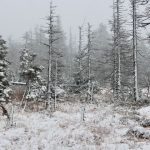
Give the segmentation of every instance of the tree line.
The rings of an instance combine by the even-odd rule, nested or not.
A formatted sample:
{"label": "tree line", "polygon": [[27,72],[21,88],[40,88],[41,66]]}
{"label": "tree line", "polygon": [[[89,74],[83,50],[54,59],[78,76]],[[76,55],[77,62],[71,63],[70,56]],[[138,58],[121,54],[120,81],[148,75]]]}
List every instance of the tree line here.
{"label": "tree line", "polygon": [[[149,34],[147,31],[149,24],[149,0],[128,0],[128,11],[125,9],[127,5],[123,0],[113,0],[112,9],[112,19],[110,22],[111,31],[108,31],[105,25],[101,24],[97,29],[93,29],[93,26],[89,23],[79,26],[78,38],[77,42],[70,31],[69,43],[67,43],[66,37],[61,24],[61,20],[59,16],[57,16],[56,7],[51,1],[48,17],[46,17],[47,25],[45,28],[41,27],[36,27],[34,32],[32,31],[26,32],[23,36],[23,44],[15,42],[10,38],[8,41],[8,47],[9,53],[7,50],[6,43],[0,36],[0,55],[1,59],[0,68],[0,96],[1,98],[0,103],[2,108],[5,108],[5,103],[9,102],[10,89],[6,90],[12,83],[25,84],[26,86],[21,102],[21,106],[26,107],[26,103],[29,101],[43,99],[46,103],[46,108],[52,111],[56,111],[57,93],[58,88],[67,90],[69,89],[70,93],[75,93],[81,95],[85,95],[85,102],[93,102],[94,98],[93,96],[99,88],[110,88],[113,92],[113,101],[127,101],[125,100],[136,101],[142,99],[141,91],[144,87],[148,89],[147,98],[149,95],[150,84],[149,53]],[[144,35],[140,34],[144,32],[146,33]],[[12,66],[8,68],[7,66]]]}

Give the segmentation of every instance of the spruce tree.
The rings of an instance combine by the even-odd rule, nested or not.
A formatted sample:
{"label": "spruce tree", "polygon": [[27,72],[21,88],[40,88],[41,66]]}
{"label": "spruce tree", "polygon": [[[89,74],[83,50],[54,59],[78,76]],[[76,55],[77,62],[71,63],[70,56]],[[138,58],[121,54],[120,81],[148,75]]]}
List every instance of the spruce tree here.
{"label": "spruce tree", "polygon": [[5,108],[5,104],[9,102],[9,95],[10,89],[7,87],[9,87],[9,83],[7,79],[7,72],[6,74],[7,70],[8,62],[6,59],[7,53],[8,53],[6,45],[6,40],[5,42],[2,38],[2,36],[0,36],[0,106],[3,112],[3,115],[6,115],[8,119],[10,119],[7,109]]}
{"label": "spruce tree", "polygon": [[6,59],[7,53],[8,53],[6,45],[6,41],[3,40],[1,36],[0,37],[0,102],[8,102],[9,96],[7,93],[7,90],[9,86],[9,83],[7,79],[7,72],[6,74],[7,70],[8,62]]}

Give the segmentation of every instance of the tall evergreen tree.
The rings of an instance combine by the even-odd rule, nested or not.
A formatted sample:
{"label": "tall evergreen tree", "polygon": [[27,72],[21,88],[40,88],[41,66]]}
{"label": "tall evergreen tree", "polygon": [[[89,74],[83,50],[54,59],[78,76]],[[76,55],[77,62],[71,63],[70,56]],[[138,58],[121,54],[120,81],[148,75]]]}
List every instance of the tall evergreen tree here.
{"label": "tall evergreen tree", "polygon": [[3,115],[6,115],[8,119],[10,119],[9,116],[9,115],[6,109],[4,104],[8,103],[9,101],[9,93],[10,89],[9,88],[9,83],[7,79],[7,73],[8,61],[6,59],[7,54],[8,52],[7,53],[6,40],[5,42],[2,38],[2,36],[0,36],[0,107],[1,107],[3,111]]}
{"label": "tall evergreen tree", "polygon": [[7,79],[7,71],[8,61],[6,60],[7,52],[8,54],[7,50],[6,43],[2,38],[0,35],[0,102],[8,102],[8,98],[9,98],[6,94],[5,90],[9,87],[9,83]]}

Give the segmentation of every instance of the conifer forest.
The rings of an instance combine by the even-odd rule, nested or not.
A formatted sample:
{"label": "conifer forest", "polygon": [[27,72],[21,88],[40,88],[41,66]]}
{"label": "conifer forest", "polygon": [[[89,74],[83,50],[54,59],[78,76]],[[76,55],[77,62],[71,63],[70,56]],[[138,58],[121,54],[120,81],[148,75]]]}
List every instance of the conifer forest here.
{"label": "conifer forest", "polygon": [[0,101],[0,150],[150,150],[150,0],[46,0],[0,0]]}

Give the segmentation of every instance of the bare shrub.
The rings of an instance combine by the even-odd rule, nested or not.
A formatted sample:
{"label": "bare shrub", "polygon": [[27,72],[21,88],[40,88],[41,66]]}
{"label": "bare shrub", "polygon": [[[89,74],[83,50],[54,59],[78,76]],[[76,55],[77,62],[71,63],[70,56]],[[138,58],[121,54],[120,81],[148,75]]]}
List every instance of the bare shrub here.
{"label": "bare shrub", "polygon": [[22,100],[24,93],[24,88],[22,87],[17,87],[13,89],[12,99],[18,101],[16,102],[20,102]]}

